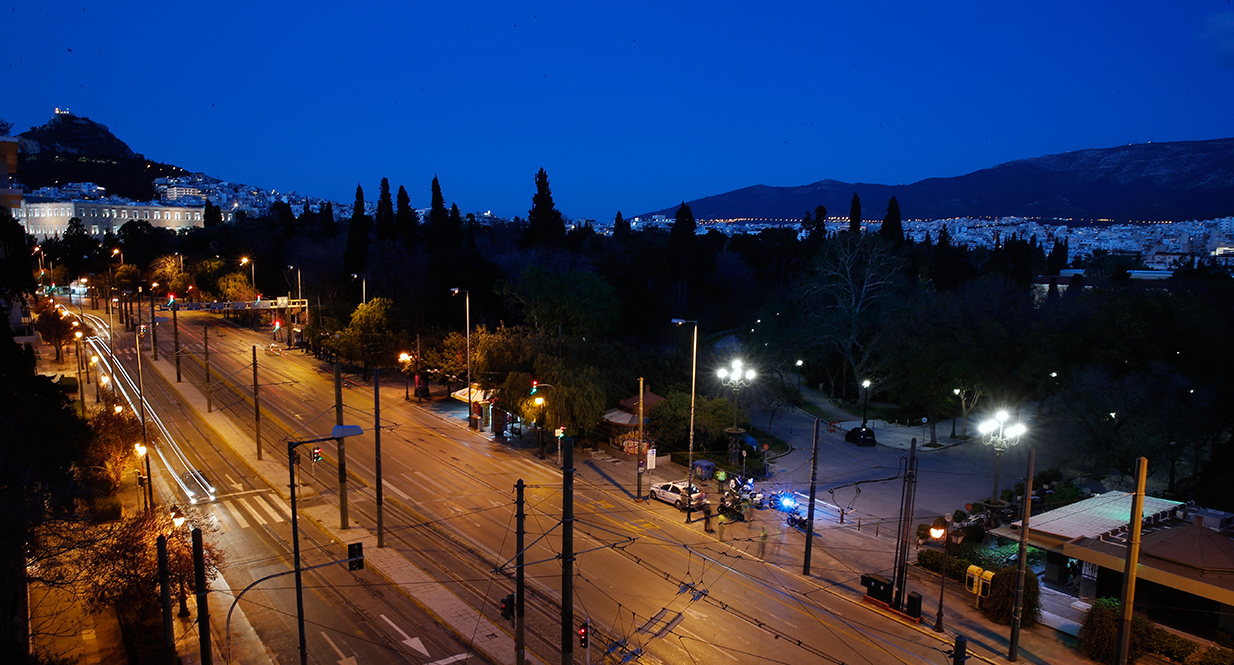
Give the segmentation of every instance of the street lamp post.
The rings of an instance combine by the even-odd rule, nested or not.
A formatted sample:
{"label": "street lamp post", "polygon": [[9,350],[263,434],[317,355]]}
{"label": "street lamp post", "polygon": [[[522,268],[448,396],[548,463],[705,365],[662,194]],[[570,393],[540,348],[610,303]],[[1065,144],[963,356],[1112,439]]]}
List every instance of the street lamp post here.
{"label": "street lamp post", "polygon": [[359,426],[339,424],[333,427],[332,436],[306,440],[287,442],[289,485],[291,496],[291,506],[293,541],[293,551],[299,643],[299,655],[301,665],[307,665],[307,657],[306,636],[304,620],[302,576],[298,530],[297,496],[294,459],[296,447],[302,445],[340,439],[362,434],[363,430]]}
{"label": "street lamp post", "polygon": [[720,368],[717,374],[723,386],[731,388],[733,392],[733,426],[727,430],[730,436],[730,448],[729,453],[730,463],[735,463],[738,437],[745,431],[737,426],[737,410],[738,394],[741,388],[750,386],[755,374],[753,369],[743,369],[743,362],[739,359],[733,359],[731,368]]}
{"label": "street lamp post", "polygon": [[405,377],[405,401],[410,401],[409,390],[409,382],[408,365],[411,359],[410,354],[404,352],[399,355],[398,359],[402,365],[402,371]]}
{"label": "street lamp post", "polygon": [[984,443],[995,450],[996,456],[993,493],[991,500],[996,503],[999,501],[999,476],[1001,456],[1006,450],[1019,443],[1020,438],[1026,431],[1026,427],[1022,424],[1018,423],[1007,425],[1009,414],[1003,410],[999,410],[992,419],[985,420],[979,427],[979,431],[987,437]]}
{"label": "street lamp post", "polygon": [[242,257],[240,261],[241,265],[249,265],[251,270],[251,286],[256,293],[255,276],[255,262],[248,257]]}
{"label": "street lamp post", "polygon": [[864,430],[867,426],[867,414],[869,391],[871,385],[871,381],[867,379],[862,381],[862,386],[864,390],[863,406],[862,411],[862,429]]}
{"label": "street lamp post", "polygon": [[944,601],[945,583],[947,575],[948,548],[953,538],[957,538],[957,543],[963,539],[963,535],[954,536],[951,528],[952,514],[948,513],[943,516],[944,522],[943,527],[930,527],[930,536],[942,541],[943,551],[939,601],[935,624],[933,628],[935,632],[944,632],[944,611],[943,607]]}
{"label": "street lamp post", "polygon": [[686,510],[686,524],[691,521],[694,475],[695,471],[693,461],[694,447],[695,402],[696,394],[698,322],[694,320],[672,319],[672,324],[681,325],[688,323],[693,324],[692,341],[691,398],[689,429],[688,440],[688,461],[689,467],[687,492],[690,494]]}
{"label": "street lamp post", "polygon": [[462,292],[465,296],[465,310],[466,344],[467,384],[468,392],[467,415],[469,428],[475,429],[476,425],[472,413],[472,388],[471,365],[470,342],[470,314],[469,291],[455,287],[450,290],[452,295],[456,295]]}
{"label": "street lamp post", "polygon": [[366,290],[366,277],[355,273],[351,274],[351,279],[360,279],[362,283],[362,304],[367,303]]}

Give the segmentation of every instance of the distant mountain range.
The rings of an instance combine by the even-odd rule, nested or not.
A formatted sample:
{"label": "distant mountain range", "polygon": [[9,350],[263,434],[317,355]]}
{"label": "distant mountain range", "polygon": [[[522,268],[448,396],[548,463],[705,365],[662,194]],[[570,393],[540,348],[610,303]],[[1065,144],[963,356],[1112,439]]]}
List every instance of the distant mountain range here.
{"label": "distant mountain range", "polygon": [[[1206,219],[1234,216],[1234,138],[1212,140],[1139,144],[1101,149],[1090,149],[1010,162],[957,177],[932,178],[906,185],[887,185],[826,180],[795,187],[754,186],[686,202],[697,219],[782,218],[798,220],[818,205],[825,205],[830,216],[848,217],[852,195],[857,192],[862,202],[863,219],[881,220],[891,197],[896,196],[904,219],[943,219],[955,217],[1040,217],[1088,223]],[[673,216],[678,205],[649,213]]]}
{"label": "distant mountain range", "polygon": [[[830,179],[795,187],[753,186],[688,202],[696,219],[772,218],[798,220],[821,203],[833,217],[847,217],[853,193],[860,195],[865,220],[882,219],[890,196],[897,197],[904,219],[942,219],[956,217],[1036,217],[1082,223],[1207,219],[1234,216],[1234,138],[1212,140],[1139,144],[1101,149],[1090,149],[1015,161],[955,177],[928,179],[906,185],[847,183]],[[21,143],[18,176],[28,189],[85,181],[103,185],[108,193],[136,200],[154,199],[153,178],[190,174],[190,170],[149,160],[132,150],[101,124],[70,114],[57,114],[46,124],[17,135]],[[643,215],[674,215],[677,205]]]}

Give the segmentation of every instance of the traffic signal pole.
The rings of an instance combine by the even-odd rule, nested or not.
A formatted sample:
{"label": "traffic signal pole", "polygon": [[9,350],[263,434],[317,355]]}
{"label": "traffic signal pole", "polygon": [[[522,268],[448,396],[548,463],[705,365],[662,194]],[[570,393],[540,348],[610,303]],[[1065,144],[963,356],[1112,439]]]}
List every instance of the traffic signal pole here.
{"label": "traffic signal pole", "polygon": [[525,585],[524,562],[525,534],[525,483],[521,477],[515,485],[516,493],[516,538],[515,603],[514,607],[515,615],[515,665],[525,665],[525,656],[526,644],[525,640],[524,597]]}

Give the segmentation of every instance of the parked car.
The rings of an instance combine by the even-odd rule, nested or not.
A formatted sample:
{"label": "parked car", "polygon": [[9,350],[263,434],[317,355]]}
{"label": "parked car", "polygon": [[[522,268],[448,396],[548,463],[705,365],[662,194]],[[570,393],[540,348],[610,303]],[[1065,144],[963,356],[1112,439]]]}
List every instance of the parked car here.
{"label": "parked car", "polygon": [[876,446],[876,441],[875,434],[873,430],[867,427],[858,427],[850,430],[845,434],[845,438],[846,442],[854,443],[859,446]]}
{"label": "parked car", "polygon": [[266,349],[266,353],[270,355],[284,356],[284,349],[277,343],[270,343]]}
{"label": "parked car", "polygon": [[696,508],[706,503],[705,493],[696,485],[692,486],[691,491],[687,491],[687,487],[691,487],[688,480],[677,481],[652,484],[648,499],[657,499],[674,505],[679,509],[685,510],[688,501]]}

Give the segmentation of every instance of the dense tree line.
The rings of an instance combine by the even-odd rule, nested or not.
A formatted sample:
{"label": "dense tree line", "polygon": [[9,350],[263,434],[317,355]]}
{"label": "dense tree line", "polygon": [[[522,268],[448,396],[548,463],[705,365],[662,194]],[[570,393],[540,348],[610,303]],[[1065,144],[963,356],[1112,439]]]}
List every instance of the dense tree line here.
{"label": "dense tree line", "polygon": [[[465,316],[463,298],[450,296],[452,287],[469,292],[474,378],[516,414],[528,412],[519,377],[556,376],[561,411],[548,419],[586,433],[603,410],[635,392],[640,375],[660,394],[689,393],[690,339],[670,318],[699,322],[699,392],[716,398],[727,395],[712,377],[736,346],[764,378],[742,395],[765,410],[796,397],[790,368],[800,359],[805,380],[840,399],[855,399],[861,380],[873,381],[872,393],[936,421],[961,411],[960,387],[969,408],[1017,407],[1041,414],[1033,432],[1075,439],[1075,468],[1100,475],[1124,473],[1137,455],[1149,455],[1155,470],[1173,469],[1171,484],[1202,494],[1206,485],[1192,483],[1234,463],[1229,446],[1230,417],[1218,406],[1231,397],[1223,335],[1230,328],[1232,283],[1225,272],[1200,262],[1146,287],[1126,278],[1134,261],[1099,253],[1075,263],[1087,270],[1085,279],[1049,277],[1068,265],[1066,243],[1050,238],[1004,236],[991,249],[956,244],[946,228],[921,242],[904,237],[900,205],[892,198],[882,222],[863,229],[860,198],[854,193],[846,228],[828,232],[826,208],[805,212],[801,225],[730,236],[700,226],[684,203],[668,228],[634,227],[617,212],[612,235],[598,234],[587,222],[567,225],[554,203],[547,173],[534,175],[527,217],[481,225],[447,201],[437,177],[428,186],[429,214],[421,221],[413,208],[416,190],[381,180],[374,219],[365,215],[360,184],[351,218],[339,220],[329,206],[299,214],[277,205],[268,216],[174,233],[134,221],[97,243],[74,225],[64,237],[44,243],[43,253],[65,276],[89,273],[115,287],[132,286],[136,277],[119,269],[115,248],[149,281],[157,273],[161,284],[192,285],[204,299],[294,294],[299,278],[312,309],[305,331],[309,344],[361,367],[398,367],[398,353],[423,349],[415,365],[443,384],[462,385],[467,358],[459,346]],[[658,427],[666,449],[685,444],[677,427]],[[184,257],[183,275],[159,260],[177,252]],[[237,260],[243,255],[255,260],[256,286]],[[361,277],[370,303],[361,308]]]}

